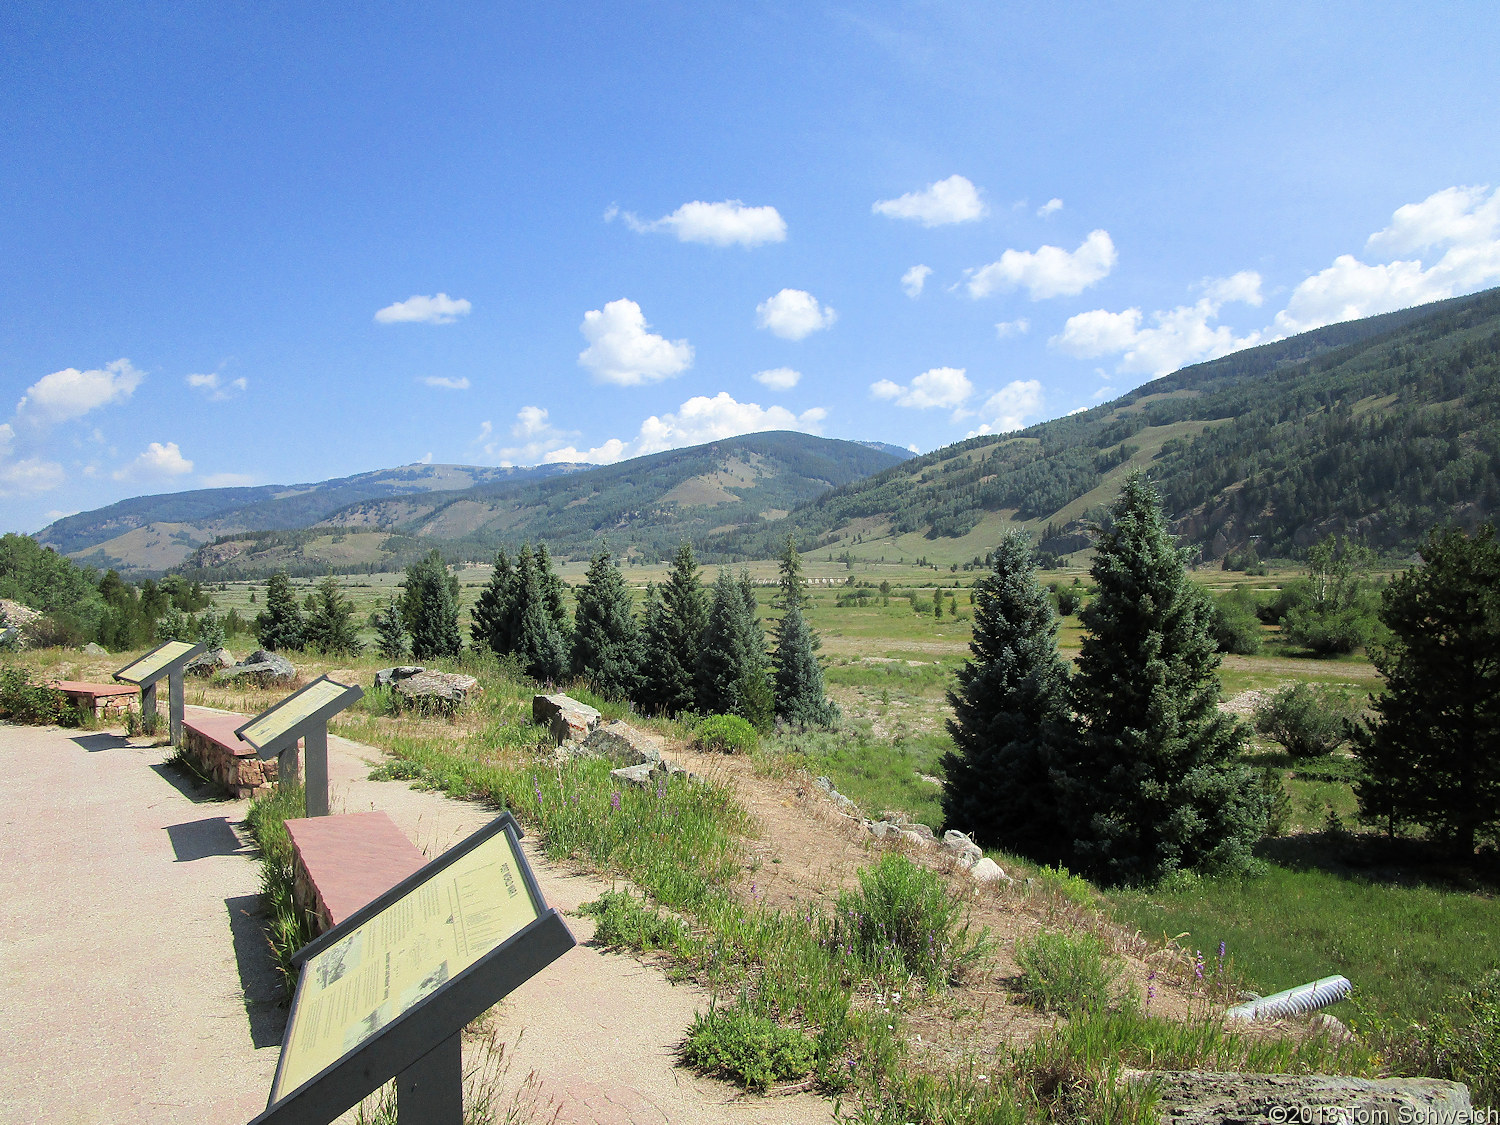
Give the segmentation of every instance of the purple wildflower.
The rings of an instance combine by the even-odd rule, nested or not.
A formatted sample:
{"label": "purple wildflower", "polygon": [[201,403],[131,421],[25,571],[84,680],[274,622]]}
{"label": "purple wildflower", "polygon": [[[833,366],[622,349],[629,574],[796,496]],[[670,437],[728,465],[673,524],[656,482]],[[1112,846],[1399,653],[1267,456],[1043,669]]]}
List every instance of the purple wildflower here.
{"label": "purple wildflower", "polygon": [[1204,958],[1201,950],[1197,950],[1194,965],[1194,969],[1196,977],[1201,982],[1204,978]]}
{"label": "purple wildflower", "polygon": [[621,793],[618,791],[613,791],[610,801],[612,809],[618,811],[621,806]]}
{"label": "purple wildflower", "polygon": [[1221,940],[1218,949],[1218,957],[1217,972],[1222,975],[1227,948],[1226,942]]}

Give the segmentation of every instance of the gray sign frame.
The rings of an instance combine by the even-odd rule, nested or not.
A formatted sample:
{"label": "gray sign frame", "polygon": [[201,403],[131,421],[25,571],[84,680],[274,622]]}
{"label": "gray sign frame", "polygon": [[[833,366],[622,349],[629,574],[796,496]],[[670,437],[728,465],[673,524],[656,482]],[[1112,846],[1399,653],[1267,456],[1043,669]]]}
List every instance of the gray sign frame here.
{"label": "gray sign frame", "polygon": [[[312,817],[329,815],[327,751],[327,724],[329,719],[363,697],[363,688],[357,684],[347,685],[324,674],[237,728],[235,734],[253,747],[261,759],[278,758],[278,779],[289,778],[297,774],[297,746],[299,739],[305,743],[305,775],[306,815]],[[346,689],[341,695],[313,712],[261,746],[245,736],[247,730],[326,681]]]}
{"label": "gray sign frame", "polygon": [[180,642],[167,641],[146,653],[114,673],[113,678],[120,682],[139,686],[142,717],[157,714],[156,684],[164,676],[168,679],[169,691],[169,735],[172,746],[180,746],[182,741],[182,727],[185,709],[183,676],[186,664],[207,650],[202,643],[196,643],[191,648],[143,679],[126,679],[123,674],[136,665],[145,661],[169,645]]}
{"label": "gray sign frame", "polygon": [[[537,918],[302,1085],[267,1106],[249,1125],[327,1125],[389,1080],[397,1079],[399,1125],[463,1125],[461,1031],[466,1025],[578,944],[557,910],[548,906],[519,843],[525,832],[507,811],[298,951],[292,962],[297,966],[338,941],[498,833],[507,833]],[[300,982],[287,1027],[289,1034],[302,994]],[[279,1060],[273,1092],[283,1069]]]}

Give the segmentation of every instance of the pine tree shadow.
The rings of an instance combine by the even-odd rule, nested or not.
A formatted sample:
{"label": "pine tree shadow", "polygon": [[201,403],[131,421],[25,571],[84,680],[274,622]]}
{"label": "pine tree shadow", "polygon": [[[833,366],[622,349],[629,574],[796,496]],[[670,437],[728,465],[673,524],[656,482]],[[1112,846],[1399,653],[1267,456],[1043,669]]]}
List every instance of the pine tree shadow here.
{"label": "pine tree shadow", "polygon": [[1450,855],[1426,840],[1407,837],[1391,837],[1375,832],[1324,831],[1315,833],[1297,833],[1260,842],[1256,850],[1256,856],[1292,870],[1321,872],[1344,878],[1397,886],[1428,886],[1438,889],[1471,892],[1493,892],[1500,889],[1500,857],[1493,848],[1481,851],[1468,861]]}

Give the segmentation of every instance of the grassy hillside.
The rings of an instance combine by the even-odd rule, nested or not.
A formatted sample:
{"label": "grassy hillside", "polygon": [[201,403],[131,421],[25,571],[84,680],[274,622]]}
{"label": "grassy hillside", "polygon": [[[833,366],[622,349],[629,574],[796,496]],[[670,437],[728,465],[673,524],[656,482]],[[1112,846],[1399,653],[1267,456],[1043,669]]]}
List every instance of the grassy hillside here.
{"label": "grassy hillside", "polygon": [[1033,426],[1016,434],[975,438],[915,458],[866,480],[833,490],[778,521],[709,535],[704,544],[707,558],[765,557],[789,530],[814,549],[854,550],[860,557],[929,558],[947,563],[983,554],[1006,523],[1031,527],[1049,550],[1064,554],[1084,546],[1086,521],[1113,498],[1120,479],[1132,467],[1150,467],[1180,535],[1213,556],[1253,539],[1262,555],[1289,555],[1331,531],[1356,532],[1383,549],[1408,549],[1433,524],[1449,519],[1471,526],[1500,508],[1500,289],[1484,293],[1334,326],[1184,369],[1090,411]]}

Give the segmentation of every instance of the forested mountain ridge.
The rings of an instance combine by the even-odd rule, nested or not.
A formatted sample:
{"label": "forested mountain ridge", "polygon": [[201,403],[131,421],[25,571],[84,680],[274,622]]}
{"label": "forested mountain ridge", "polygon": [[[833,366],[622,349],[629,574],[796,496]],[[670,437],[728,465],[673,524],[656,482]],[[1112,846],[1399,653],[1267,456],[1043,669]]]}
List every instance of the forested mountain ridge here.
{"label": "forested mountain ridge", "polygon": [[764,557],[789,530],[811,549],[860,545],[861,555],[983,554],[1007,522],[1031,527],[1047,549],[1062,553],[1084,547],[1087,518],[1111,500],[1131,467],[1148,467],[1179,534],[1212,557],[1251,541],[1262,555],[1290,555],[1329,532],[1349,532],[1382,549],[1408,549],[1434,524],[1450,519],[1471,526],[1500,509],[1500,289],[1483,293],[1328,327],[1180,370],[1099,407],[1007,435],[975,437],[940,449],[819,497],[775,523],[710,535],[703,543],[705,558]]}

